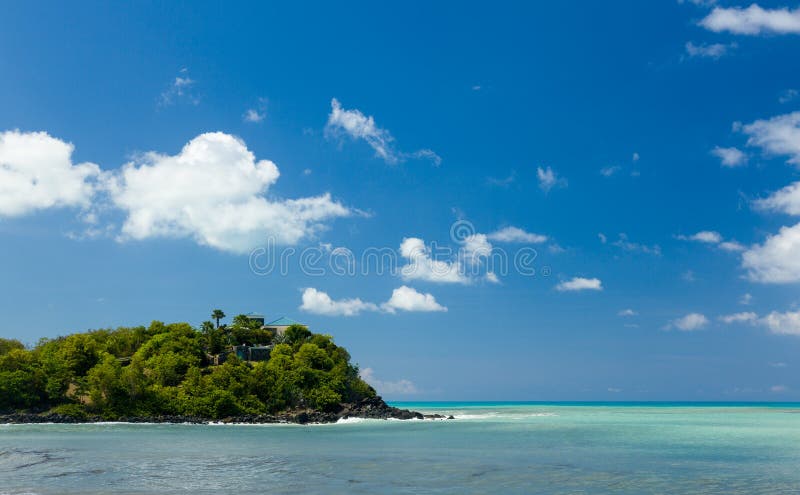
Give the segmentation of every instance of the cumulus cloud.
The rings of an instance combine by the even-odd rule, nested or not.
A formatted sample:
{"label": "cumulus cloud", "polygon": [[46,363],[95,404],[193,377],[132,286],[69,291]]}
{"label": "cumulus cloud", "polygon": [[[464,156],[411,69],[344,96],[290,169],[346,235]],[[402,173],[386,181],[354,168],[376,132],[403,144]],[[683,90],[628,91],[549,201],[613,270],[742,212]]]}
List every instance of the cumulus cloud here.
{"label": "cumulus cloud", "polygon": [[779,8],[775,9],[765,9],[754,3],[747,8],[733,7],[728,8],[718,7],[714,8],[699,24],[709,30],[716,32],[726,31],[735,34],[749,35],[770,34],[800,34],[800,9]]}
{"label": "cumulus cloud", "polygon": [[377,378],[372,368],[365,368],[360,371],[360,377],[374,388],[380,394],[394,394],[401,395],[418,393],[418,390],[414,383],[406,379],[401,379],[397,381],[385,381]]}
{"label": "cumulus cloud", "polygon": [[800,215],[800,181],[791,184],[773,193],[766,198],[754,201],[754,206],[758,209],[775,211],[797,216]]}
{"label": "cumulus cloud", "polygon": [[84,163],[74,164],[72,160],[74,145],[51,136],[45,132],[23,132],[15,130],[0,133],[0,216],[13,217],[28,214],[38,210],[59,207],[85,207],[89,206],[96,189],[98,179],[101,175],[100,167],[92,163]]}
{"label": "cumulus cloud", "polygon": [[708,325],[709,321],[707,317],[699,313],[690,313],[682,317],[674,320],[673,320],[669,326],[673,326],[679,330],[684,331],[694,331],[703,329]]}
{"label": "cumulus cloud", "polygon": [[603,289],[601,280],[597,278],[589,278],[575,277],[569,280],[561,282],[556,286],[556,290],[563,292],[568,291],[572,291],[595,290],[599,291]]}
{"label": "cumulus cloud", "polygon": [[750,293],[745,293],[740,297],[739,302],[740,304],[745,305],[750,305],[752,301],[753,297]]}
{"label": "cumulus cloud", "polygon": [[800,223],[790,227],[782,227],[777,234],[769,236],[762,244],[752,246],[742,254],[742,266],[747,272],[748,278],[753,281],[765,283],[790,283],[800,281]]}
{"label": "cumulus cloud", "polygon": [[635,310],[628,308],[629,309],[624,309],[619,311],[618,314],[620,316],[627,317],[631,316],[635,316],[638,314]]}
{"label": "cumulus cloud", "polygon": [[718,318],[720,321],[726,324],[743,323],[749,323],[751,324],[757,322],[758,318],[757,314],[753,312],[740,312],[727,315],[723,315]]}
{"label": "cumulus cloud", "polygon": [[720,159],[721,164],[723,167],[732,168],[738,167],[746,164],[748,158],[746,154],[737,148],[731,147],[726,148],[717,146],[710,153]]}
{"label": "cumulus cloud", "polygon": [[547,168],[537,167],[537,177],[539,184],[539,188],[546,193],[555,188],[562,188],[567,186],[567,180],[561,177],[548,166]]}
{"label": "cumulus cloud", "polygon": [[465,274],[461,263],[457,260],[452,261],[433,259],[431,251],[425,244],[423,239],[411,237],[403,239],[400,248],[400,255],[408,260],[408,264],[401,268],[400,272],[402,277],[407,280],[421,280],[439,283],[457,283],[466,284],[471,281]]}
{"label": "cumulus cloud", "polygon": [[737,127],[748,136],[747,145],[752,146],[758,146],[768,154],[782,156],[788,156],[787,162],[797,166],[800,165],[800,111],[780,115],[767,119],[757,120],[749,124]]}
{"label": "cumulus cloud", "polygon": [[394,146],[394,139],[389,131],[378,126],[372,116],[366,116],[359,109],[348,110],[343,108],[337,98],[332,98],[331,103],[331,109],[325,129],[326,135],[330,137],[348,136],[353,139],[362,139],[374,150],[376,156],[382,159],[389,164],[396,164],[410,157],[428,159],[436,165],[440,165],[441,159],[433,150],[424,149],[411,153],[406,153],[396,150]]}
{"label": "cumulus cloud", "polygon": [[325,228],[325,221],[350,215],[352,211],[327,195],[284,200],[268,199],[265,195],[269,187],[277,181],[279,174],[277,166],[269,160],[258,160],[239,138],[218,132],[203,134],[193,139],[176,155],[166,155],[154,152],[145,153],[124,167],[108,181],[108,191],[113,204],[127,213],[120,240],[162,237],[173,238],[191,238],[200,244],[226,251],[242,253],[266,242],[268,236],[280,244],[295,244]]}
{"label": "cumulus cloud", "polygon": [[520,228],[512,226],[509,226],[490,233],[487,237],[492,241],[504,243],[523,243],[538,244],[546,242],[549,238],[547,236],[528,232]]}
{"label": "cumulus cloud", "polygon": [[761,320],[761,323],[767,327],[773,334],[785,335],[800,336],[800,311],[793,311],[781,312],[773,311]]}
{"label": "cumulus cloud", "polygon": [[696,44],[690,41],[685,44],[686,54],[690,57],[697,57],[717,59],[727,54],[731,50],[737,48],[737,43],[725,44],[720,43],[706,44]]}
{"label": "cumulus cloud", "polygon": [[478,233],[467,236],[462,242],[461,256],[464,261],[473,265],[479,264],[481,260],[491,255],[493,247],[489,241],[487,235]]}
{"label": "cumulus cloud", "polygon": [[358,298],[334,300],[325,292],[312,288],[305,288],[302,297],[302,303],[299,309],[311,313],[329,316],[356,316],[363,312],[376,312],[381,311],[393,314],[398,311],[411,312],[446,312],[447,308],[438,303],[433,295],[429,293],[421,293],[410,287],[404,285],[392,291],[390,299],[380,305],[364,301]]}
{"label": "cumulus cloud", "polygon": [[300,309],[311,313],[329,316],[355,316],[364,311],[378,311],[378,306],[372,303],[365,302],[358,298],[350,299],[333,300],[327,293],[318,290],[314,288],[306,288],[303,293]]}
{"label": "cumulus cloud", "polygon": [[439,304],[431,293],[421,293],[407,286],[402,286],[394,290],[389,300],[381,305],[381,308],[390,313],[398,311],[417,312],[446,312],[447,308]]}

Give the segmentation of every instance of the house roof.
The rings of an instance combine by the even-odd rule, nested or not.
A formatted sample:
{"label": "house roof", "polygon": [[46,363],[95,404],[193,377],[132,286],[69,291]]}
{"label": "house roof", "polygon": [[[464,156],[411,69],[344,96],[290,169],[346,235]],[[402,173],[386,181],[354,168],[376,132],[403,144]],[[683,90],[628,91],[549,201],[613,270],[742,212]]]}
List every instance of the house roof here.
{"label": "house roof", "polygon": [[300,325],[304,325],[287,317],[283,316],[275,320],[265,324],[265,326],[281,326]]}

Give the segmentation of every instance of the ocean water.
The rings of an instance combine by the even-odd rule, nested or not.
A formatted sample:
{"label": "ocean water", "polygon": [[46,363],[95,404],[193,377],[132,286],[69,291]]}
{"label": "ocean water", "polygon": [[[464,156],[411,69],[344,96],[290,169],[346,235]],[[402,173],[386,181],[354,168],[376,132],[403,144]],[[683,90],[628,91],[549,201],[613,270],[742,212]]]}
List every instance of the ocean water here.
{"label": "ocean water", "polygon": [[118,424],[62,425],[0,425],[0,494],[167,494],[180,493],[293,494],[297,493],[506,494],[800,494],[800,404],[561,404],[511,403],[404,403],[395,405],[456,416],[455,421],[406,421],[352,420],[330,425],[140,425]]}

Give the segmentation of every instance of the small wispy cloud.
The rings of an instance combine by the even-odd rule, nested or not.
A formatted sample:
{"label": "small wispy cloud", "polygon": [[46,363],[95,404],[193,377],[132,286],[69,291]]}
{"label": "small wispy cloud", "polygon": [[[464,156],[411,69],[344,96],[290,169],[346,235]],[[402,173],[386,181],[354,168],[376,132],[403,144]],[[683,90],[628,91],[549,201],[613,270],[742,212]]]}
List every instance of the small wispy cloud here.
{"label": "small wispy cloud", "polygon": [[486,180],[487,184],[498,187],[502,187],[506,188],[516,181],[516,172],[512,170],[508,176],[499,178],[495,177],[488,177]]}
{"label": "small wispy cloud", "polygon": [[196,81],[188,76],[188,69],[184,68],[180,70],[179,75],[175,77],[166,89],[161,93],[159,101],[159,106],[169,106],[180,102],[184,102],[194,105],[198,105],[200,100],[195,91]]}
{"label": "small wispy cloud", "polygon": [[360,371],[359,376],[370,385],[380,394],[393,394],[402,395],[419,393],[415,384],[411,381],[407,379],[402,379],[395,381],[387,381],[377,378],[373,369],[368,367]]}
{"label": "small wispy cloud", "polygon": [[708,317],[700,313],[689,313],[689,314],[671,321],[665,328],[667,329],[676,328],[681,331],[685,331],[687,332],[700,330],[706,327],[709,323]]}
{"label": "small wispy cloud", "polygon": [[736,147],[721,147],[717,146],[711,150],[711,154],[720,159],[721,165],[728,168],[733,168],[745,165],[748,160],[748,156]]}
{"label": "small wispy cloud", "polygon": [[596,278],[592,278],[574,277],[574,278],[560,283],[556,286],[556,290],[560,292],[569,292],[589,290],[595,291],[599,291],[603,290],[601,279]]}
{"label": "small wispy cloud", "polygon": [[555,188],[565,188],[568,184],[566,179],[558,175],[549,165],[547,168],[537,167],[537,177],[539,184],[539,188],[546,193]]}
{"label": "small wispy cloud", "polygon": [[612,245],[625,251],[634,253],[638,252],[657,256],[661,256],[661,249],[659,245],[655,244],[651,246],[630,241],[626,233],[620,233],[617,240],[611,243]]}
{"label": "small wispy cloud", "polygon": [[539,244],[547,241],[548,237],[544,235],[528,232],[520,228],[512,226],[508,226],[486,235],[488,239],[496,242],[517,243],[522,243]]}
{"label": "small wispy cloud", "polygon": [[388,130],[381,128],[376,124],[373,116],[367,116],[358,109],[344,109],[335,97],[331,101],[331,109],[325,129],[326,136],[335,138],[348,135],[351,139],[364,140],[374,151],[376,156],[393,165],[404,161],[410,158],[430,160],[435,166],[441,165],[441,157],[428,148],[409,153],[403,152],[396,149],[394,143],[395,139]]}
{"label": "small wispy cloud", "polygon": [[778,98],[779,103],[784,104],[788,103],[795,100],[800,95],[800,91],[796,89],[787,89],[780,94]]}
{"label": "small wispy cloud", "polygon": [[242,117],[244,122],[251,123],[259,123],[263,121],[266,117],[266,112],[267,100],[264,98],[259,98],[256,106],[246,109]]}
{"label": "small wispy cloud", "polygon": [[600,174],[605,177],[610,177],[621,171],[622,167],[618,165],[612,165],[614,166],[609,166],[601,168],[600,170]]}
{"label": "small wispy cloud", "polygon": [[696,44],[690,41],[685,44],[686,55],[690,58],[705,58],[718,59],[727,54],[738,47],[737,43],[724,44],[720,43],[706,44]]}

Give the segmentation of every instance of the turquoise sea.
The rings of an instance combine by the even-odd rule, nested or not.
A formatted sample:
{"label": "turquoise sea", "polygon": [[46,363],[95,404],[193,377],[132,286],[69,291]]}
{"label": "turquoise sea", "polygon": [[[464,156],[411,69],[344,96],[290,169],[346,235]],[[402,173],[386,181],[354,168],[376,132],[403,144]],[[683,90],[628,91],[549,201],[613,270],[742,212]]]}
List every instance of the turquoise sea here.
{"label": "turquoise sea", "polygon": [[0,494],[212,494],[379,493],[488,494],[800,494],[800,404],[440,403],[394,403],[401,407],[456,416],[454,421],[407,421],[352,420],[333,425],[140,425],[118,424],[65,425],[0,425]]}

